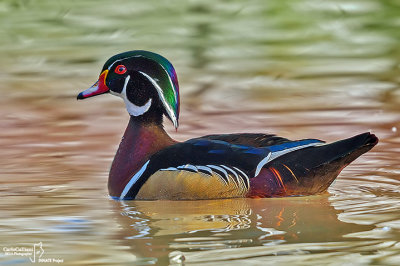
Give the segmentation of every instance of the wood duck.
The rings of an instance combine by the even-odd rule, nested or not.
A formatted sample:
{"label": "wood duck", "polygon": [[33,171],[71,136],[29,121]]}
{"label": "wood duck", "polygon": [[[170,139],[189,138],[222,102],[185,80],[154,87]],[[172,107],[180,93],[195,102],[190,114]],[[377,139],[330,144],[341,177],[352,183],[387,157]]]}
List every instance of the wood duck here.
{"label": "wood duck", "polygon": [[130,115],[130,120],[111,166],[108,183],[109,193],[114,199],[127,200],[135,199],[152,200],[164,199],[173,200],[187,200],[250,197],[255,198],[310,195],[325,192],[344,167],[378,143],[378,139],[374,134],[366,133],[328,144],[318,139],[308,139],[293,141],[270,134],[235,134],[209,135],[181,142],[174,141],[163,128],[163,118],[164,114],[178,129],[179,111],[179,88],[177,76],[173,66],[166,58],[152,52],[137,50],[122,53],[112,56],[104,65],[98,80],[93,86],[77,95],[77,99],[83,99],[106,93],[110,93],[122,98]]}

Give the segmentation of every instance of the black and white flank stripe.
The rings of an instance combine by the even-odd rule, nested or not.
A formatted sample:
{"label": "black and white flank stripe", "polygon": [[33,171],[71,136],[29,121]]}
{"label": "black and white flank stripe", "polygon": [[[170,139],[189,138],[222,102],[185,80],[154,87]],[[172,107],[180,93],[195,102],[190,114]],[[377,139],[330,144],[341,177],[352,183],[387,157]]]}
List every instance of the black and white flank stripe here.
{"label": "black and white flank stripe", "polygon": [[175,167],[171,167],[163,169],[160,169],[160,171],[186,171],[196,173],[201,173],[207,176],[217,175],[223,183],[227,185],[231,182],[234,182],[235,186],[242,189],[248,190],[250,185],[249,183],[249,179],[248,175],[241,170],[235,167],[223,165],[197,165],[188,164]]}

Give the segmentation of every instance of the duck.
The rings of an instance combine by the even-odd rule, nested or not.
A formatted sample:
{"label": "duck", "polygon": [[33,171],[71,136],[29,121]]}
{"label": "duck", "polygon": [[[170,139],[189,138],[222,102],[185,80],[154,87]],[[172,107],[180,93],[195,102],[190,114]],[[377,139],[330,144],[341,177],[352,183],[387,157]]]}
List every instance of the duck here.
{"label": "duck", "polygon": [[373,148],[378,142],[378,137],[368,132],[345,139],[330,143],[314,138],[297,140],[293,141],[273,134],[252,133],[214,134],[198,137],[181,142],[175,140],[168,135],[163,125],[163,117],[168,118],[177,131],[179,123],[180,100],[178,79],[174,67],[165,57],[153,52],[141,50],[133,50],[114,55],[106,61],[95,84],[78,94],[77,99],[80,100],[103,94],[111,94],[122,98],[129,114],[129,122],[123,136],[111,165],[108,181],[108,190],[111,197],[117,200],[194,200],[240,198],[265,198],[314,195],[324,193],[344,168],[357,158]]}

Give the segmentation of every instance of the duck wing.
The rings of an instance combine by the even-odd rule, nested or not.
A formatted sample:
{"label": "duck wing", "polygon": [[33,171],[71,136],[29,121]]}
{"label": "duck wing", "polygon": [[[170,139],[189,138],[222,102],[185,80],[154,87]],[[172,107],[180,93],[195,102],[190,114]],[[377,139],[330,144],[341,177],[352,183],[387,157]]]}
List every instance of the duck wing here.
{"label": "duck wing", "polygon": [[198,139],[220,140],[231,144],[244,145],[255,147],[265,147],[270,146],[277,145],[289,142],[293,142],[291,140],[271,134],[246,133],[238,133],[234,134],[230,134],[208,135],[204,136]]}
{"label": "duck wing", "polygon": [[378,139],[375,135],[368,133],[364,133],[359,135],[327,144],[316,146],[287,153],[277,159],[272,161],[261,170],[259,174],[251,180],[251,188],[246,197],[275,197],[288,196],[311,195],[321,193],[327,190],[327,189],[345,167],[357,158],[374,147],[378,143]]}
{"label": "duck wing", "polygon": [[[257,134],[261,137],[257,147],[242,144],[245,143],[251,143],[250,134],[246,138],[227,135],[220,137],[223,139],[232,141],[232,143],[219,139],[214,139],[218,136],[207,136],[203,138],[192,139],[185,142],[174,144],[154,154],[131,179],[125,187],[119,199],[134,199],[145,182],[155,173],[161,171],[172,171],[179,172],[184,171],[198,173],[205,177],[218,175],[222,181],[227,183],[233,178],[238,184],[242,184],[248,191],[250,184],[249,179],[258,175],[263,167],[270,162],[283,155],[294,151],[314,146],[324,144],[321,140],[312,139],[293,141],[273,139],[267,135]],[[271,143],[280,143],[280,144],[268,146],[259,146],[263,143],[268,143],[268,138]]]}

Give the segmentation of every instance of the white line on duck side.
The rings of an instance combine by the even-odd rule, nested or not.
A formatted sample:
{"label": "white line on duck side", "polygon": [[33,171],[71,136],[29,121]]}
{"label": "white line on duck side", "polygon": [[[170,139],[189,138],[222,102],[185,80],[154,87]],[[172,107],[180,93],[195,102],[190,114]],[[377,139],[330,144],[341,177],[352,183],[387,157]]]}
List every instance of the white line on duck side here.
{"label": "white line on duck side", "polygon": [[239,178],[240,179],[237,173],[232,169],[224,165],[222,165],[220,166],[224,168],[228,171],[233,174],[232,180],[233,178],[234,180],[234,184],[235,182],[236,187],[239,187],[240,182]]}
{"label": "white line on duck side", "polygon": [[286,149],[279,151],[274,152],[270,152],[263,160],[261,160],[257,166],[254,177],[255,176],[258,176],[262,168],[268,163],[274,160],[279,157],[291,152],[305,148],[309,147],[316,146],[324,145],[324,143],[316,142],[318,143],[311,143],[299,146]]}
{"label": "white line on duck side", "polygon": [[202,170],[207,172],[210,174],[208,175],[213,175],[212,169],[208,167],[204,166],[196,166],[198,170]]}
{"label": "white line on duck side", "polygon": [[186,169],[190,169],[196,172],[198,172],[198,168],[197,170],[196,166],[190,164],[186,164],[186,165],[179,166],[176,168],[184,170]]}
{"label": "white line on duck side", "polygon": [[255,173],[254,177],[255,176],[259,176],[258,175],[260,172],[262,168],[269,160],[271,156],[272,152],[271,152],[262,160],[261,160],[257,166]]}
{"label": "white line on duck side", "polygon": [[177,171],[178,169],[174,167],[170,167],[168,168],[160,169],[160,171]]}
{"label": "white line on duck side", "polygon": [[123,200],[131,188],[137,181],[139,179],[146,169],[148,164],[149,164],[150,160],[148,160],[141,168],[131,179],[125,187],[120,196],[120,200]]}
{"label": "white line on duck side", "polygon": [[229,180],[229,178],[228,174],[225,169],[219,166],[213,165],[205,165],[208,167],[212,169],[218,170],[218,171],[222,172],[225,177],[225,178],[221,176],[221,181],[222,179],[225,184],[228,184]]}
{"label": "white line on duck side", "polygon": [[270,162],[271,161],[281,156],[291,152],[294,151],[309,147],[316,146],[326,145],[324,144],[326,143],[317,142],[315,143],[311,143],[295,147],[294,147],[287,149],[279,151],[273,152],[272,153],[270,158]]}
{"label": "white line on duck side", "polygon": [[236,167],[233,167],[234,169],[238,171],[241,175],[242,177],[243,175],[243,179],[246,179],[242,181],[247,183],[244,185],[248,188],[250,188],[249,178],[248,177],[243,171]]}
{"label": "white line on duck side", "polygon": [[[249,187],[249,181],[248,177],[244,172],[239,169],[235,167],[232,168],[224,165],[210,165],[204,166],[187,164],[182,166],[163,168],[158,171],[181,171],[187,170],[187,171],[191,170],[197,172],[201,171],[206,172],[211,176],[216,175],[220,178],[223,183],[227,185],[230,181],[233,181],[236,187],[246,189]],[[213,169],[218,170],[220,174],[213,171]]]}

